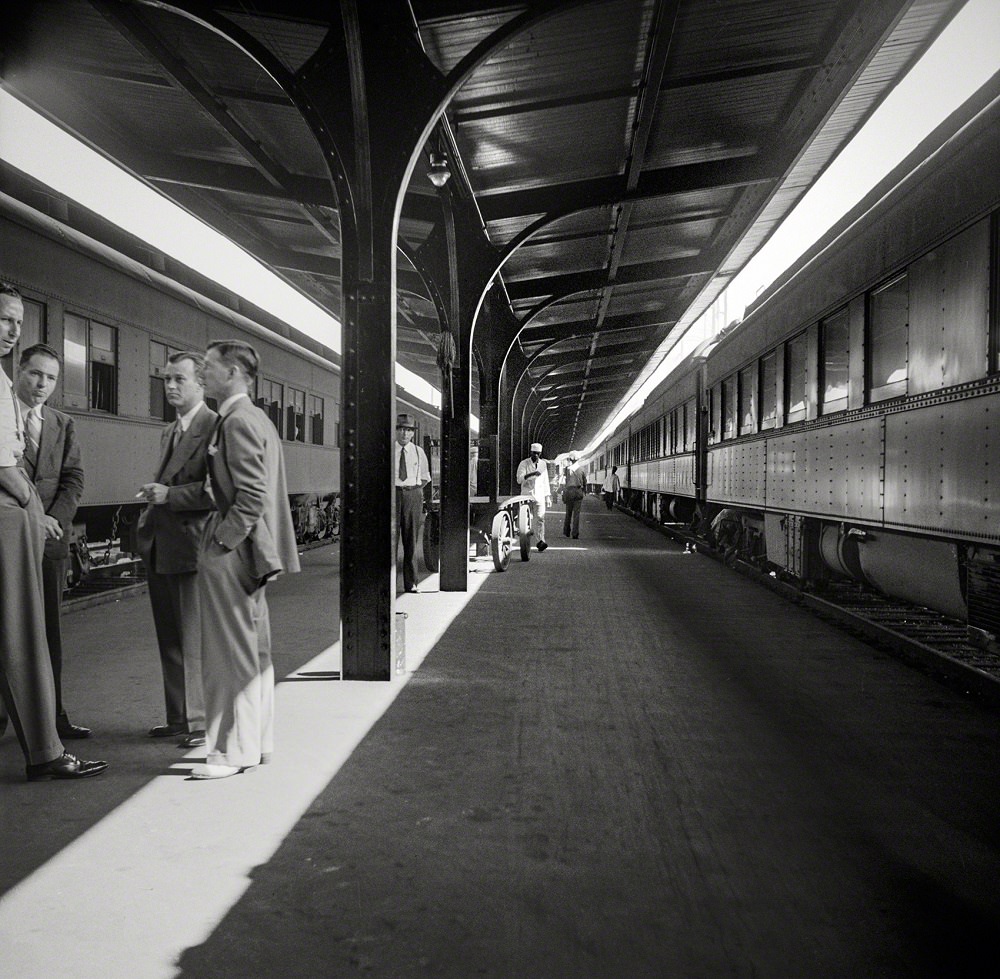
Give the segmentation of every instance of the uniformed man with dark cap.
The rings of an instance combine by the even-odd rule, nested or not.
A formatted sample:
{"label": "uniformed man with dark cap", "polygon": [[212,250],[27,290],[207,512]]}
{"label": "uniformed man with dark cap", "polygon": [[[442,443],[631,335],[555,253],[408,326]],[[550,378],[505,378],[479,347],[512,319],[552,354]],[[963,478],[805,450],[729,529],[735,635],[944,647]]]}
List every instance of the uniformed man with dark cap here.
{"label": "uniformed man with dark cap", "polygon": [[414,555],[422,514],[423,488],[431,479],[429,464],[424,450],[412,441],[417,428],[413,417],[404,413],[397,416],[396,433],[396,442],[394,446],[394,465],[396,494],[397,540],[402,536],[403,546],[403,569],[404,591],[410,593],[418,592]]}

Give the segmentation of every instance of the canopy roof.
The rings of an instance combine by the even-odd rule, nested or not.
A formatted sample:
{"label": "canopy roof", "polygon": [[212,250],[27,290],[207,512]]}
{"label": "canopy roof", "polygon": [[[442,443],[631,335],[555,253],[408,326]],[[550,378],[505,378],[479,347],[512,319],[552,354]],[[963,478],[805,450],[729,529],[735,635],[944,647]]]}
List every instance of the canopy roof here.
{"label": "canopy roof", "polygon": [[[584,3],[503,4],[452,0],[384,2],[389,28],[416,38],[431,68],[445,74],[525,11],[538,8],[539,18],[501,42],[460,88],[426,149],[447,155],[453,191],[474,204],[487,239],[506,260],[497,274],[512,312],[521,323],[514,359],[505,339],[497,361],[516,364],[527,401],[520,436],[557,448],[582,447],[749,259],[959,8],[959,0],[620,0]],[[341,314],[340,239],[337,198],[322,152],[302,113],[274,78],[230,40],[176,10],[211,11],[268,51],[292,74],[304,70],[330,29],[330,4],[275,2],[183,4],[73,0],[19,4],[4,14],[2,81],[9,88],[246,249],[337,317]],[[420,166],[407,189],[399,226],[397,360],[440,387],[435,355],[440,324],[433,297],[415,268],[442,231],[441,196]],[[38,207],[39,190],[7,169],[4,189]],[[60,202],[63,219],[84,224],[94,219]],[[475,335],[479,346],[493,341],[485,327]]]}

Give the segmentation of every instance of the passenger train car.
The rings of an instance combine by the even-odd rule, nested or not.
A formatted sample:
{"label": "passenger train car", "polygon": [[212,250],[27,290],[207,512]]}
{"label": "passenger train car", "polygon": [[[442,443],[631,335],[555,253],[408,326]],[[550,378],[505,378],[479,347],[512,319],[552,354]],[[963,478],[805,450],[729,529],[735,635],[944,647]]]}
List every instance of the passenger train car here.
{"label": "passenger train car", "polygon": [[688,357],[589,461],[592,483],[599,485],[608,467],[616,464],[629,507],[656,521],[686,523],[766,571],[805,583],[854,578],[887,594],[932,608],[995,636],[1000,635],[1000,387],[998,329],[1000,292],[1000,86],[967,104],[747,310],[744,320]]}
{"label": "passenger train car", "polygon": [[[203,351],[211,340],[231,338],[246,340],[258,350],[262,363],[254,399],[269,415],[282,437],[291,507],[301,541],[328,533],[340,489],[340,364],[336,352],[295,333],[277,318],[241,303],[240,299],[189,273],[194,286],[149,267],[165,260],[152,251],[147,265],[8,195],[0,193],[0,278],[15,285],[24,295],[25,319],[18,348],[3,368],[13,370],[20,350],[44,340],[59,352],[63,360],[59,385],[48,403],[72,415],[82,450],[86,487],[76,521],[76,532],[127,555],[130,534],[141,506],[135,500],[136,489],[156,476],[161,428],[173,418],[173,409],[165,402],[161,372],[170,353],[181,350]],[[400,401],[400,408],[418,419],[418,438],[437,437],[440,419],[414,403]]]}

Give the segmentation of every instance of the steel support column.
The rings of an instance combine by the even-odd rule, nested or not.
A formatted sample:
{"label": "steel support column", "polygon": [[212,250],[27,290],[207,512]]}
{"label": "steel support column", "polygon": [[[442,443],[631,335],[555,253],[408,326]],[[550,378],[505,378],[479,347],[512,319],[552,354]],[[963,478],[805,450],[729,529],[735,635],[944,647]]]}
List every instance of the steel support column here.
{"label": "steel support column", "polygon": [[[411,163],[446,95],[445,82],[416,43],[406,4],[373,5],[346,0],[329,8],[334,21],[322,46],[298,74],[300,86],[311,102],[318,126],[332,132],[339,146],[352,148],[344,167],[346,184],[341,200],[343,235],[343,292],[341,616],[344,679],[386,680],[391,677],[395,591],[395,493],[391,462],[396,410],[394,369],[396,346],[396,223],[399,202],[409,177]],[[402,74],[409,79],[404,89],[397,83]]]}

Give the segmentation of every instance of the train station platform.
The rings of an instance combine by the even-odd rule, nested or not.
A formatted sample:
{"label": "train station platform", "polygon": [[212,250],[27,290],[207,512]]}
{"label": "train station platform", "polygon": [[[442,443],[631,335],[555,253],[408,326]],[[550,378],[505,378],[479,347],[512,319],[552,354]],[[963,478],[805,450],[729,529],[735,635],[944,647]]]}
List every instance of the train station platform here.
{"label": "train station platform", "polygon": [[217,783],[185,778],[200,755],[144,736],[162,717],[159,669],[147,598],[138,597],[67,614],[66,700],[73,720],[94,728],[94,738],[68,747],[111,762],[107,775],[77,783],[25,783],[21,754],[10,731],[0,741],[0,975],[6,979],[191,977],[502,977],[506,979],[949,977],[996,976],[995,937],[1000,920],[1000,715],[713,561],[588,496],[579,541],[563,538],[558,508],[548,517],[549,550],[498,574],[487,557],[471,561],[468,593],[440,593],[433,575],[396,604],[406,615],[406,670],[384,684],[337,681],[337,550],[331,545],[304,554],[304,572],[269,585],[277,671],[277,745],[273,764]]}

